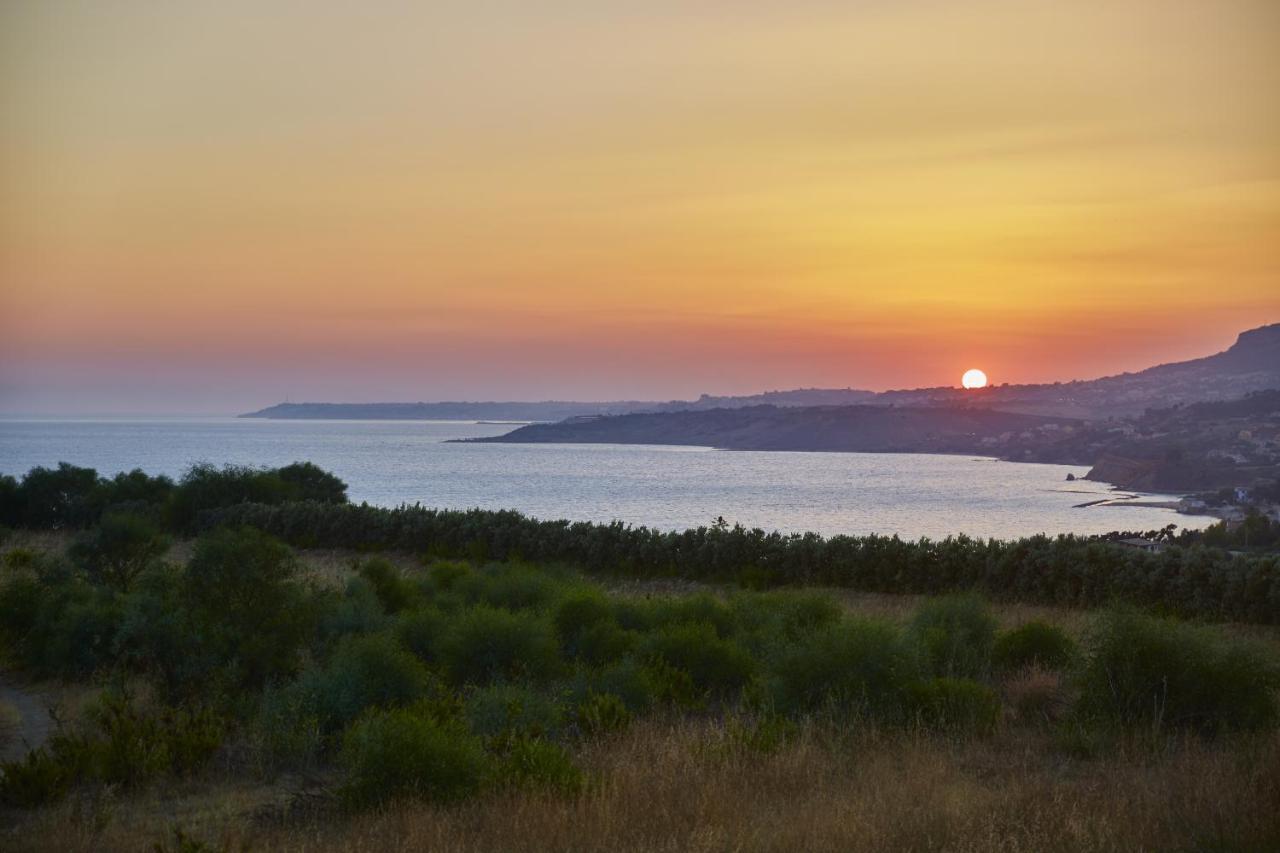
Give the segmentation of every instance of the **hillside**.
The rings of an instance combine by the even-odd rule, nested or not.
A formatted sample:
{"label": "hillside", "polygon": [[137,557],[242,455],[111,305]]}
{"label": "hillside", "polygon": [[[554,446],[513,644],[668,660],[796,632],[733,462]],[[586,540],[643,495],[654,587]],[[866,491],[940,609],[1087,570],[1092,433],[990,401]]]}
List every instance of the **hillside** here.
{"label": "hillside", "polygon": [[861,405],[832,407],[802,407],[755,406],[746,408],[630,414],[607,417],[574,418],[560,423],[527,425],[502,436],[475,440],[493,443],[604,443],[696,445],[739,450],[769,450],[962,453],[991,452],[984,440],[1008,433],[1018,435],[1075,428],[1076,421],[1004,412],[980,408],[906,407]]}

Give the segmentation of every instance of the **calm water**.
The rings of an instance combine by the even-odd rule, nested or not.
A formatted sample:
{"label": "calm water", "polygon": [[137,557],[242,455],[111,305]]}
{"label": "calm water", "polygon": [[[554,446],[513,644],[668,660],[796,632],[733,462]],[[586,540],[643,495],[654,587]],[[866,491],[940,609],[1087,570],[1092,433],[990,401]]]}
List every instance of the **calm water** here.
{"label": "calm water", "polygon": [[512,426],[452,422],[276,421],[223,419],[71,420],[0,420],[0,473],[20,474],[32,467],[66,461],[108,474],[139,467],[150,473],[180,474],[193,462],[275,465],[309,459],[346,480],[352,500],[384,505],[419,502],[436,507],[512,508],[540,518],[627,522],[674,530],[709,523],[721,514],[731,522],[772,530],[941,537],[961,532],[980,537],[1012,537],[1038,533],[1154,529],[1170,523],[1199,527],[1211,521],[1150,507],[1073,507],[1111,494],[1104,484],[1064,481],[1067,473],[1083,474],[1081,467],[1008,463],[958,456],[777,452],[725,452],[699,448],[592,445],[473,445],[444,443],[446,439],[501,434]]}

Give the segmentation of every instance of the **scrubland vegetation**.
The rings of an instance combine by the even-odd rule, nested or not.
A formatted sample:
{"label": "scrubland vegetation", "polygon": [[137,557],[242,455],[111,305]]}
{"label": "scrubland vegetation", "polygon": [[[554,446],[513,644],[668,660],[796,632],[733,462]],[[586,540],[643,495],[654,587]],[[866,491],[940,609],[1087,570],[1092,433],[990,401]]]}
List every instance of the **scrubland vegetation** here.
{"label": "scrubland vegetation", "polygon": [[[508,532],[548,530],[547,549],[632,535],[626,527],[539,524],[512,514],[369,510],[342,504],[342,492],[317,469],[291,481],[275,472],[200,469],[126,509],[112,499],[84,505],[54,489],[42,506],[86,514],[58,534],[11,533],[0,558],[0,646],[11,685],[33,680],[83,685],[89,694],[42,745],[0,769],[0,845],[37,849],[660,849],[1215,849],[1248,850],[1280,847],[1280,641],[1265,601],[1250,625],[1183,621],[1173,615],[1199,599],[1181,587],[1184,565],[1268,580],[1275,564],[1190,550],[1173,563],[1139,561],[1105,543],[1058,539],[1032,545],[953,542],[956,555],[984,551],[1015,578],[1033,576],[1012,554],[1090,553],[1150,572],[1140,595],[1105,595],[1123,585],[1064,596],[1066,603],[1105,605],[1080,616],[1049,607],[1041,620],[984,597],[948,544],[877,541],[864,573],[827,576],[820,558],[774,575],[727,570],[732,547],[836,556],[832,539],[773,537],[715,526],[692,537],[645,532],[654,554],[619,564],[617,544],[598,562],[549,558],[524,537],[499,548]],[[946,595],[911,598],[890,617],[800,585],[807,580],[877,589],[895,553],[908,593],[933,564]],[[701,541],[687,576],[713,581],[689,590],[639,576],[668,577],[675,547]],[[302,534],[383,546],[382,553],[296,551],[273,533],[299,543]],[[286,482],[269,505],[235,506],[244,479]],[[363,518],[440,524],[409,548],[410,526],[361,529]],[[1039,587],[1014,585],[997,598],[1044,602]],[[294,490],[323,490],[338,516],[314,498],[298,504]],[[786,577],[794,589],[758,589],[760,578]],[[212,523],[256,514],[266,528]],[[278,523],[290,517],[309,520],[300,533]],[[318,518],[349,524],[325,533]]]}

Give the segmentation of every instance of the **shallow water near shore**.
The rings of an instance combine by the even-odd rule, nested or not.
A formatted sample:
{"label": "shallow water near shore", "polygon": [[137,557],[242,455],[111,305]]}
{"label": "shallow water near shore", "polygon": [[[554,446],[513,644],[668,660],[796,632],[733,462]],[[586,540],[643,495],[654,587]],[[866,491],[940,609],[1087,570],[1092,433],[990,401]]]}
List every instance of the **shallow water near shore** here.
{"label": "shallow water near shore", "polygon": [[20,475],[32,467],[65,461],[95,468],[105,475],[134,468],[177,476],[195,462],[277,465],[306,459],[335,472],[348,483],[351,500],[387,506],[417,502],[432,507],[514,509],[539,518],[641,524],[664,529],[682,529],[711,523],[717,518],[774,531],[832,534],[897,534],[906,538],[938,538],[961,533],[977,537],[1013,538],[1026,535],[1156,529],[1169,524],[1200,528],[1215,520],[1152,506],[1080,505],[1116,496],[1107,484],[1065,480],[1068,473],[1082,476],[1084,467],[1014,463],[964,456],[711,450],[704,448],[610,445],[447,444],[449,439],[498,435],[512,430],[511,424],[407,421],[282,421],[226,418],[20,419],[0,421],[0,473]]}

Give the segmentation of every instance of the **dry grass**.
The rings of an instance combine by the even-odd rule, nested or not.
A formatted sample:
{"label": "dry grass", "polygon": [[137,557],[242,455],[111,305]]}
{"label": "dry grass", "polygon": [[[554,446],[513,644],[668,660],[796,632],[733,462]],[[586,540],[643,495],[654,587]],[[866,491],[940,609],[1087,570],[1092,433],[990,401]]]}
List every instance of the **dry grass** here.
{"label": "dry grass", "polygon": [[579,756],[595,784],[573,799],[510,791],[449,808],[409,802],[367,815],[296,818],[284,824],[262,816],[279,813],[289,786],[236,786],[223,782],[155,791],[128,800],[114,797],[70,802],[26,817],[13,833],[0,838],[15,849],[84,851],[144,849],[179,826],[196,838],[238,849],[293,851],[667,851],[916,850],[1005,851],[1280,849],[1280,736],[1217,746],[1188,739],[1159,752],[1123,748],[1097,761],[1072,761],[1054,753],[1041,733],[1013,728],[988,741],[955,742],[899,733],[842,735],[809,726],[795,741],[769,756],[727,748],[721,728],[707,721],[650,720],[617,739],[587,744]]}

